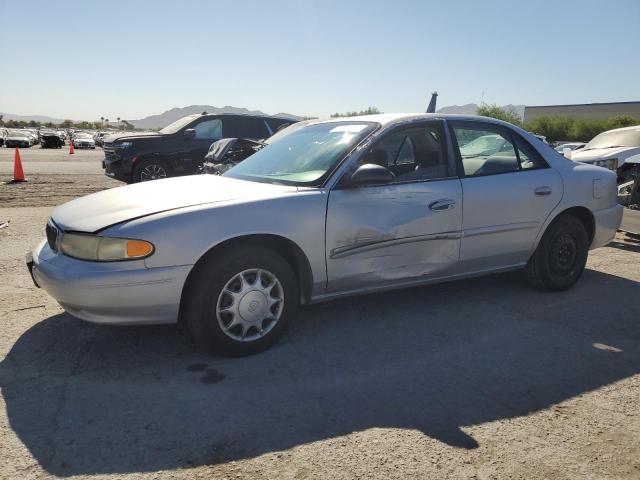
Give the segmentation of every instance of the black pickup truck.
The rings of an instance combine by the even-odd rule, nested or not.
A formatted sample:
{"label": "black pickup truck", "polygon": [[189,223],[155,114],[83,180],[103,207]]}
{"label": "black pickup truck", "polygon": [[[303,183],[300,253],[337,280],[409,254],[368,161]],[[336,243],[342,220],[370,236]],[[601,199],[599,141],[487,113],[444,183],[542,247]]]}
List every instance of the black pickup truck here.
{"label": "black pickup truck", "polygon": [[258,116],[234,114],[208,114],[204,113],[188,116],[174,122],[158,132],[151,132],[105,137],[103,148],[105,155],[102,165],[107,176],[129,183],[151,180],[173,176],[197,173],[201,170],[204,158],[213,142],[223,138],[245,138],[258,140],[267,138],[277,131],[294,122],[290,119],[266,116]]}

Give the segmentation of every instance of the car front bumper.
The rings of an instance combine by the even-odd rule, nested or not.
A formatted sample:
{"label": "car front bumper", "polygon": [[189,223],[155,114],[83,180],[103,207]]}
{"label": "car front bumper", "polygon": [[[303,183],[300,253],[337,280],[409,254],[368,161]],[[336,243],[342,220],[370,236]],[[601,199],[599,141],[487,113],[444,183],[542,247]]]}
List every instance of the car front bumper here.
{"label": "car front bumper", "polygon": [[8,148],[16,148],[14,147],[23,148],[28,148],[32,145],[27,141],[22,141],[8,140],[6,141],[5,142],[5,146]]}
{"label": "car front bumper", "polygon": [[103,147],[105,157],[102,163],[102,168],[105,170],[105,174],[110,177],[127,183],[131,180],[131,176],[133,163],[133,159],[121,154],[120,150],[113,149],[112,147]]}
{"label": "car front bumper", "polygon": [[624,207],[620,205],[615,205],[615,206],[605,209],[593,212],[595,223],[595,231],[593,240],[591,244],[590,249],[601,247],[606,245],[614,239],[615,235],[621,224]]}
{"label": "car front bumper", "polygon": [[127,262],[90,262],[78,260],[54,252],[44,240],[34,250],[27,258],[27,264],[36,285],[44,289],[71,315],[93,323],[108,324],[127,324],[132,325],[177,323],[180,301],[183,285],[192,266],[147,268],[142,260]]}

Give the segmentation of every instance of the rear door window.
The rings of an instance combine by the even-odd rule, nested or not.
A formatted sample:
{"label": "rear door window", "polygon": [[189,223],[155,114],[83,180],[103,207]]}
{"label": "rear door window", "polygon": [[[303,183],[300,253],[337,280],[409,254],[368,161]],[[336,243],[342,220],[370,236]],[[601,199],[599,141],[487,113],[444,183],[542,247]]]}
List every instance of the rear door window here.
{"label": "rear door window", "polygon": [[223,119],[224,125],[223,130],[225,138],[246,138],[255,140],[266,139],[271,135],[268,129],[262,118],[234,116],[230,116]]}
{"label": "rear door window", "polygon": [[516,149],[512,142],[508,131],[498,126],[473,122],[465,123],[455,122],[452,129],[458,148],[458,152],[463,168],[465,177],[492,175],[519,171],[519,167]]}
{"label": "rear door window", "polygon": [[479,122],[465,122],[458,121],[450,123],[457,149],[457,154],[461,163],[466,177],[493,175],[547,167],[548,165],[540,154],[526,141],[515,132],[499,125]]}
{"label": "rear door window", "polygon": [[287,120],[275,118],[269,118],[265,120],[268,124],[272,132],[275,133],[280,130],[292,124],[293,122]]}

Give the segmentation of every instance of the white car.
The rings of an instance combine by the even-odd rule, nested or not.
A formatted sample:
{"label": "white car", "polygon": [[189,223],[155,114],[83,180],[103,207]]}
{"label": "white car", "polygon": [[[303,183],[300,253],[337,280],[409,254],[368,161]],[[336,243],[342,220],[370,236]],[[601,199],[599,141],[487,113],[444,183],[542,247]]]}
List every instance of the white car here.
{"label": "white car", "polygon": [[519,128],[491,118],[429,114],[384,114],[296,124],[277,134],[281,136],[221,175],[191,175],[109,189],[57,206],[46,228],[47,236],[26,260],[36,284],[48,291],[68,313],[91,322],[117,324],[174,323],[181,319],[197,342],[229,355],[251,354],[273,345],[294,319],[298,306],[346,296],[523,268],[529,283],[542,290],[559,291],[573,287],[584,269],[589,250],[611,242],[620,224],[623,207],[617,203],[615,174],[603,168],[572,162]]}
{"label": "white car", "polygon": [[572,153],[571,160],[596,165],[617,172],[618,181],[619,185],[630,182],[640,174],[640,125],[610,130],[602,133],[593,138],[585,147]]}
{"label": "white car", "polygon": [[83,149],[81,148],[91,149],[95,149],[95,142],[91,135],[86,133],[81,133],[79,134],[74,134],[73,142],[74,148]]}
{"label": "white car", "polygon": [[563,154],[565,149],[568,149],[572,151],[578,150],[584,148],[586,144],[583,142],[564,142],[554,147],[554,148],[558,153]]}
{"label": "white car", "polygon": [[546,144],[548,144],[548,142],[545,136],[538,134],[537,134],[533,132],[529,132],[530,134],[539,140]]}
{"label": "white car", "polygon": [[17,129],[9,129],[7,137],[5,138],[4,145],[8,148],[28,148],[33,145],[33,141],[26,131]]}

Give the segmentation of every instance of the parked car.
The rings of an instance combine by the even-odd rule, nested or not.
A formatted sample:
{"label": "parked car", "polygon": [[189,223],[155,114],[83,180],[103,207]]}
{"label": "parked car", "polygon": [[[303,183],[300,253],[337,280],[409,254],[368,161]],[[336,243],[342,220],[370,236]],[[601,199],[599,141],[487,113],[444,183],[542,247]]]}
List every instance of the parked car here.
{"label": "parked car", "polygon": [[264,142],[255,140],[232,138],[226,138],[214,142],[210,147],[203,164],[203,172],[209,174],[216,174],[220,175],[266,146]]}
{"label": "parked car", "polygon": [[465,144],[461,145],[460,152],[463,158],[467,158],[492,155],[505,150],[511,149],[511,143],[501,135],[493,134],[479,136]]}
{"label": "parked car", "polygon": [[220,175],[258,151],[279,138],[305,126],[310,121],[302,121],[287,125],[282,125],[275,134],[267,139],[261,141],[239,138],[227,138],[216,141],[210,147],[203,164],[203,173]]}
{"label": "parked car", "polygon": [[[614,238],[624,208],[616,203],[615,174],[603,168],[569,161],[523,130],[498,120],[474,116],[426,114],[388,114],[310,122],[285,134],[222,175],[195,175],[110,189],[68,202],[54,210],[47,226],[47,236],[26,261],[36,283],[50,293],[70,314],[91,322],[117,324],[184,323],[196,341],[226,355],[252,354],[273,345],[295,318],[297,306],[352,295],[523,268],[532,286],[553,292],[573,287],[584,269],[589,249],[601,247]],[[499,135],[512,147],[493,153],[463,158],[464,138]]]}
{"label": "parked car", "polygon": [[109,132],[104,131],[100,131],[95,133],[93,137],[96,146],[103,146],[104,140],[104,138],[110,134]]}
{"label": "parked car", "polygon": [[532,136],[536,138],[546,144],[548,144],[548,142],[546,138],[547,137],[533,132],[529,132]]}
{"label": "parked car", "polygon": [[6,128],[1,128],[0,126],[0,146],[1,148],[4,144],[6,137],[7,139],[8,133],[8,132]]}
{"label": "parked car", "polygon": [[24,131],[27,135],[31,141],[31,145],[34,145],[39,144],[39,138],[38,131],[35,129],[25,129]]}
{"label": "parked car", "polygon": [[5,146],[8,148],[12,148],[16,147],[21,148],[30,148],[33,144],[32,139],[26,131],[15,129],[9,129],[8,135],[5,139]]}
{"label": "parked car", "polygon": [[572,153],[572,160],[597,165],[616,172],[619,185],[627,183],[635,179],[640,173],[640,129],[640,125],[606,131],[596,136],[580,150]]}
{"label": "parked car", "polygon": [[73,137],[73,142],[74,148],[83,149],[95,149],[95,143],[90,133],[85,133],[79,132],[81,133],[75,133]]}
{"label": "parked car", "polygon": [[40,136],[41,148],[61,148],[64,144],[57,132],[50,130],[44,130],[40,132]]}
{"label": "parked car", "polygon": [[133,183],[180,175],[197,173],[201,170],[205,155],[213,142],[222,138],[245,138],[258,140],[267,138],[283,125],[292,124],[292,120],[273,117],[229,114],[203,114],[186,116],[157,132],[150,132],[106,137],[103,148],[106,156],[102,164],[107,176],[129,183]]}
{"label": "parked car", "polygon": [[554,148],[558,153],[563,154],[565,149],[569,148],[572,152],[578,150],[579,150],[585,147],[586,143],[582,142],[557,142],[554,144]]}

